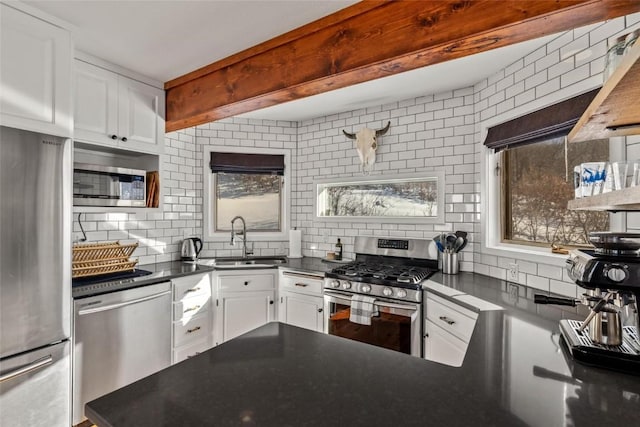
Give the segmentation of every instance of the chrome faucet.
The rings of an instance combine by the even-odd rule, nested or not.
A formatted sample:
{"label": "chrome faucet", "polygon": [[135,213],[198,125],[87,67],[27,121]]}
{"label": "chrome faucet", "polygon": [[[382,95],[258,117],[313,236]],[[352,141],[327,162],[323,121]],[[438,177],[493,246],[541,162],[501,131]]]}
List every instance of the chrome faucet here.
{"label": "chrome faucet", "polygon": [[[243,247],[242,258],[246,258],[248,254],[249,255],[253,255],[253,250],[247,250],[246,233],[246,224],[244,218],[241,216],[235,216],[231,221],[231,245],[235,245],[235,238],[237,234],[242,236]],[[235,232],[234,228],[234,224],[236,220],[242,220],[242,232]]]}

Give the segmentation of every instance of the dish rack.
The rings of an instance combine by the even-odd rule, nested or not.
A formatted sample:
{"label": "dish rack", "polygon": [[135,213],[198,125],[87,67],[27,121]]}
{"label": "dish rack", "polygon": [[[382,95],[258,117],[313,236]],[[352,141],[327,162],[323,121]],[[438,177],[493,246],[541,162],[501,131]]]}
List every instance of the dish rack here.
{"label": "dish rack", "polygon": [[132,271],[139,260],[130,260],[129,258],[134,251],[138,247],[138,243],[124,244],[117,242],[97,243],[78,245],[73,245],[72,272],[72,278],[77,278],[112,273]]}

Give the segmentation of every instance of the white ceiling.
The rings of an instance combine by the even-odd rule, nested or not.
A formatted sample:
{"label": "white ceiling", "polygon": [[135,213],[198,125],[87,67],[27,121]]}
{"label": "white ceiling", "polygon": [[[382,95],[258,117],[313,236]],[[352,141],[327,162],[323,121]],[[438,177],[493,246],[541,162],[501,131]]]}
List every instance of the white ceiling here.
{"label": "white ceiling", "polygon": [[[353,4],[355,0],[207,0],[203,1],[185,0],[160,1],[119,0],[105,1],[42,0],[24,2],[71,24],[77,49],[162,82],[167,81],[260,43]],[[298,121],[434,93],[470,86],[501,69],[547,42],[551,36],[392,76],[245,114],[242,117]]]}

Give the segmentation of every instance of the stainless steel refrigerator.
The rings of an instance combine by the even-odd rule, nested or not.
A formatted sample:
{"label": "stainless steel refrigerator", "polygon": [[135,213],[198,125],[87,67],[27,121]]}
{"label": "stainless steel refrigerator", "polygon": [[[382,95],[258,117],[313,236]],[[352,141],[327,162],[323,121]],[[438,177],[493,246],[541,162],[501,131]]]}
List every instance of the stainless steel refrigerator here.
{"label": "stainless steel refrigerator", "polygon": [[71,190],[72,186],[71,141],[67,139],[0,126],[0,426],[70,426],[70,389],[71,273]]}

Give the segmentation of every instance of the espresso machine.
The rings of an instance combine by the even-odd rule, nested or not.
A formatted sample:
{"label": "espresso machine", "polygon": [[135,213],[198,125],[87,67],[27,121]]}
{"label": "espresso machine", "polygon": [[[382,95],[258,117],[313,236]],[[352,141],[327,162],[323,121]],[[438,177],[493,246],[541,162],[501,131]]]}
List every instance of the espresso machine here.
{"label": "espresso machine", "polygon": [[625,372],[640,374],[640,317],[638,313],[640,298],[640,234],[628,233],[594,232],[588,236],[595,249],[575,249],[570,251],[566,264],[566,270],[573,281],[587,291],[578,299],[559,298],[540,295],[535,296],[535,303],[575,306],[583,304],[589,307],[589,315],[582,321],[570,320],[566,319],[560,320],[560,330],[566,344],[574,359],[582,363]]}

